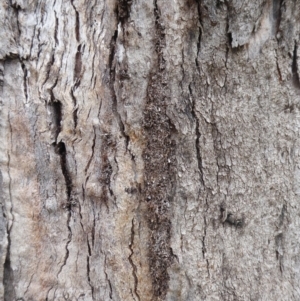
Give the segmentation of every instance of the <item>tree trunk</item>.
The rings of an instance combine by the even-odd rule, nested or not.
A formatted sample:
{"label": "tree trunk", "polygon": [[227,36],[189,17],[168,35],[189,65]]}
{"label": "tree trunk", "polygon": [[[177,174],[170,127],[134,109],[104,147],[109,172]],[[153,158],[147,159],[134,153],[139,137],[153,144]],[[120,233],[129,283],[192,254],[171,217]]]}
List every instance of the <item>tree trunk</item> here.
{"label": "tree trunk", "polygon": [[0,4],[0,111],[1,155],[0,192],[2,206],[0,210],[0,300],[20,300],[142,301],[175,300],[300,300],[300,181],[299,98],[300,92],[298,46],[300,34],[300,2],[293,0],[235,0],[177,0],[171,1],[153,0],[90,0],[2,0]]}

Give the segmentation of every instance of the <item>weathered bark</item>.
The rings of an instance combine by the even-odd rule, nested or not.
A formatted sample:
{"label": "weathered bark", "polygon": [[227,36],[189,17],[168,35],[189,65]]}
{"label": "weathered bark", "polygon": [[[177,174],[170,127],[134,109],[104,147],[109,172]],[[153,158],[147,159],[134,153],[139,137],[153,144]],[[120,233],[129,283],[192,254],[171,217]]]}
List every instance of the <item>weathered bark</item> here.
{"label": "weathered bark", "polygon": [[9,300],[240,300],[300,300],[300,207],[299,202],[300,186],[299,99],[300,91],[298,47],[300,30],[300,2],[292,0],[223,1],[219,0],[154,1],[13,0],[0,2],[0,73],[1,157],[0,189],[2,206],[0,210],[0,299]]}

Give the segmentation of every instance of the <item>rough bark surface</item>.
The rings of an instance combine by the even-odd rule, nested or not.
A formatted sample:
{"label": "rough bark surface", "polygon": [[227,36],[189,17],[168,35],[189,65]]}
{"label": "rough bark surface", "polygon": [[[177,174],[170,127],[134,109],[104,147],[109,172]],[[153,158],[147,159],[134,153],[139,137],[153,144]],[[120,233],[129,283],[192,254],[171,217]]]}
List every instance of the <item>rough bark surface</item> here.
{"label": "rough bark surface", "polygon": [[0,199],[0,300],[25,300],[144,301],[175,300],[300,300],[300,170],[299,107],[300,87],[299,73],[300,2],[293,0],[184,0],[165,1],[131,0],[2,0],[0,4]]}

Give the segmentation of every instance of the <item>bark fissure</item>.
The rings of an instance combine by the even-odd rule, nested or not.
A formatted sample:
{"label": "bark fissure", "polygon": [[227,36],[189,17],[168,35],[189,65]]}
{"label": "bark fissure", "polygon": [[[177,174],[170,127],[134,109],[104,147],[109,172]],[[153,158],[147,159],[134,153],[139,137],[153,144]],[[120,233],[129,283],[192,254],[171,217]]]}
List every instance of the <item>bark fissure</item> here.
{"label": "bark fissure", "polygon": [[121,21],[122,25],[129,19],[130,15],[131,6],[133,1],[131,0],[118,0],[117,12],[118,18]]}
{"label": "bark fissure", "polygon": [[94,301],[94,287],[91,282],[90,273],[90,258],[91,254],[90,253],[87,257],[87,277],[89,285],[91,289],[92,294],[92,298]]}
{"label": "bark fissure", "polygon": [[105,255],[104,262],[104,273],[109,286],[109,296],[111,300],[113,299],[112,296],[112,285],[107,273],[106,269],[107,263],[107,259],[105,254],[104,257]]}
{"label": "bark fissure", "polygon": [[167,75],[165,68],[165,60],[163,56],[163,49],[165,46],[165,40],[164,25],[161,20],[159,8],[155,0],[154,5],[155,29],[155,48],[157,55],[157,62],[151,74],[147,92],[147,101],[144,112],[144,134],[146,141],[146,146],[143,152],[145,185],[143,193],[144,200],[147,202],[147,209],[146,216],[150,232],[149,261],[154,298],[159,299],[164,299],[168,290],[169,282],[168,268],[171,264],[173,259],[170,246],[171,232],[170,209],[174,198],[176,161],[175,155],[176,143],[173,137],[176,134],[175,127],[167,115],[168,98]]}
{"label": "bark fissure", "polygon": [[132,257],[134,253],[133,246],[134,248],[134,238],[135,234],[134,227],[134,219],[132,219],[131,236],[131,240],[129,246],[130,252],[131,252],[128,258],[129,261],[132,267],[132,273],[134,280],[134,292],[138,300],[140,301],[140,297],[137,291],[138,285],[138,278],[136,272],[137,274],[137,268],[133,261]]}
{"label": "bark fissure", "polygon": [[80,83],[82,67],[82,48],[80,43],[77,48],[77,51],[75,56],[74,73],[74,81],[75,83],[73,87],[74,90],[79,87]]}
{"label": "bark fissure", "polygon": [[298,46],[296,41],[295,41],[293,53],[292,64],[292,76],[293,84],[295,88],[300,89],[300,82],[298,70],[297,57],[297,50]]}
{"label": "bark fissure", "polygon": [[42,85],[43,87],[48,80],[50,76],[51,67],[54,65],[55,59],[55,52],[53,47],[50,59],[48,63],[47,64],[46,76],[44,81],[43,81]]}
{"label": "bark fissure", "polygon": [[198,19],[199,25],[199,31],[197,43],[197,56],[195,60],[196,65],[199,72],[199,66],[198,57],[200,52],[201,46],[201,40],[203,32],[202,20],[201,13],[201,1],[203,0],[196,0],[197,2]]}
{"label": "bark fissure", "polygon": [[55,23],[54,34],[55,46],[57,46],[59,44],[58,33],[59,20],[58,20],[56,11],[54,11],[55,17]]}
{"label": "bark fissure", "polygon": [[200,129],[199,121],[196,114],[196,110],[195,97],[194,99],[191,83],[189,85],[189,91],[192,104],[192,110],[191,112],[196,125],[195,126],[196,139],[195,144],[197,157],[198,169],[199,173],[200,181],[203,187],[205,186],[203,174],[203,166],[201,153],[200,146],[200,140],[201,136]]}
{"label": "bark fissure", "polygon": [[66,252],[64,257],[63,262],[58,272],[57,277],[59,276],[63,268],[66,264],[69,257],[69,251],[68,247],[71,242],[72,238],[72,232],[70,224],[72,207],[74,205],[76,205],[76,201],[77,200],[73,199],[72,192],[73,187],[71,174],[69,170],[67,159],[67,152],[65,144],[63,141],[57,143],[57,139],[59,134],[61,130],[62,115],[62,104],[58,101],[54,101],[53,93],[51,88],[51,101],[50,105],[52,108],[52,122],[53,130],[55,141],[53,144],[55,151],[55,153],[59,156],[60,160],[60,165],[61,169],[65,182],[66,189],[67,203],[62,206],[67,209],[68,213],[67,214],[67,221],[68,237],[65,248]]}
{"label": "bark fissure", "polygon": [[68,249],[70,242],[71,244],[72,236],[72,231],[70,225],[71,214],[71,210],[69,208],[68,212],[67,221],[67,226],[69,234],[68,235],[68,239],[65,246],[65,250],[66,252],[63,261],[62,265],[61,265],[59,270],[57,274],[57,278],[58,278],[63,269],[63,268],[67,263],[67,261],[69,257],[69,247]]}
{"label": "bark fissure", "polygon": [[280,29],[280,27],[282,11],[283,0],[273,0],[272,7],[273,20],[273,24],[274,30],[273,28],[274,34],[276,36]]}
{"label": "bark fissure", "polygon": [[280,233],[275,236],[275,237],[276,257],[279,263],[279,268],[281,273],[283,273],[283,260],[284,250],[283,235],[284,234]]}
{"label": "bark fissure", "polygon": [[92,152],[87,164],[84,170],[85,170],[85,174],[86,174],[89,168],[91,163],[94,156],[95,145],[96,141],[96,132],[94,127],[93,132],[94,130],[94,135],[92,145]]}
{"label": "bark fissure", "polygon": [[26,295],[32,282],[33,276],[34,278],[35,273],[31,275],[29,282],[24,293],[24,297]]}
{"label": "bark fissure", "polygon": [[283,81],[281,72],[278,60],[278,55],[276,50],[276,56],[275,54],[276,62],[276,66],[279,79],[280,83],[281,82]]}
{"label": "bark fissure", "polygon": [[73,109],[73,115],[74,129],[78,128],[77,127],[78,121],[78,109],[77,100],[74,94],[73,87],[70,91],[70,93],[73,103],[74,108]]}
{"label": "bark fissure", "polygon": [[117,96],[115,88],[116,72],[116,62],[115,60],[116,44],[118,36],[118,29],[116,29],[114,35],[111,40],[110,47],[109,65],[110,75],[110,87],[112,99],[112,110],[115,117],[118,123],[120,131],[125,140],[125,144],[126,150],[128,150],[129,138],[125,131],[125,127],[123,122],[121,116],[118,111],[118,105]]}
{"label": "bark fissure", "polygon": [[28,92],[27,77],[28,74],[27,69],[24,63],[22,62],[21,61],[21,65],[23,72],[23,85],[25,100],[26,98],[26,104],[28,101]]}
{"label": "bark fissure", "polygon": [[79,14],[74,4],[74,0],[71,0],[71,4],[75,12],[75,33],[76,41],[79,42],[80,40],[80,25]]}
{"label": "bark fissure", "polygon": [[[3,279],[4,301],[9,301],[14,299],[15,295],[15,290],[13,285],[12,285],[14,278],[13,270],[12,270],[10,257],[11,253],[11,233],[15,219],[14,214],[12,198],[12,179],[10,170],[11,166],[10,162],[11,160],[10,154],[8,150],[7,155],[7,172],[9,181],[8,184],[10,207],[9,211],[11,216],[11,223],[9,226],[9,222],[7,219],[7,243],[6,256],[4,264]],[[12,150],[12,133],[13,133],[10,118],[11,120],[10,114],[8,114],[8,120],[10,135],[10,153]]]}

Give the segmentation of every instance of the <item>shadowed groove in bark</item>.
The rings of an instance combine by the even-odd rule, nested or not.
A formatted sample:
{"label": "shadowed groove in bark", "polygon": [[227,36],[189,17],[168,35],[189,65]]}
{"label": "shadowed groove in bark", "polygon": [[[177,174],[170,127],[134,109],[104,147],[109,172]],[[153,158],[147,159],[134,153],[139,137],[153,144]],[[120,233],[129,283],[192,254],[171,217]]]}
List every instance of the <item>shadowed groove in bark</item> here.
{"label": "shadowed groove in bark", "polygon": [[28,95],[27,82],[27,73],[28,73],[25,65],[22,61],[21,63],[21,65],[23,72],[24,76],[23,77],[23,81],[24,93],[26,101],[27,103],[28,99]]}
{"label": "shadowed groove in bark", "polygon": [[[128,149],[129,137],[126,133],[124,124],[118,111],[118,108],[117,97],[114,85],[116,78],[116,68],[115,63],[116,65],[115,56],[116,48],[116,44],[118,36],[118,29],[116,29],[110,43],[109,65],[110,79],[110,87],[112,99],[112,110],[114,115],[117,120],[120,130],[121,133],[125,140],[125,145],[127,150]],[[119,17],[117,15],[117,21],[119,21]]]}
{"label": "shadowed groove in bark", "polygon": [[300,89],[300,83],[298,70],[297,57],[297,50],[298,46],[295,40],[293,55],[292,60],[292,78],[293,84],[295,88]]}
{"label": "shadowed groove in bark", "polygon": [[281,20],[281,14],[282,14],[281,10],[283,2],[283,0],[273,0],[273,5],[272,9],[273,17],[273,32],[275,36],[279,31]]}
{"label": "shadowed groove in bark", "polygon": [[157,55],[157,62],[151,74],[147,92],[148,97],[144,112],[144,134],[146,141],[146,146],[143,152],[144,168],[145,172],[144,177],[145,185],[143,193],[144,200],[147,202],[147,210],[146,215],[148,226],[150,230],[150,243],[148,252],[150,271],[152,282],[154,298],[157,300],[161,300],[165,298],[169,284],[168,268],[171,264],[173,258],[170,246],[171,230],[170,212],[174,196],[175,182],[175,173],[176,163],[175,152],[176,144],[173,138],[176,129],[167,115],[168,97],[167,76],[165,68],[165,60],[161,51],[165,46],[164,24],[161,23],[159,8],[156,1],[154,7],[155,25],[155,48]]}
{"label": "shadowed groove in bark", "polygon": [[130,11],[132,3],[132,0],[118,0],[117,12],[118,18],[121,21],[122,25],[127,21],[130,16]]}
{"label": "shadowed groove in bark", "polygon": [[199,121],[196,115],[195,109],[196,111],[195,104],[195,100],[194,98],[192,88],[190,83],[189,85],[189,90],[192,102],[192,110],[191,112],[193,116],[193,118],[196,124],[196,129],[195,127],[196,135],[196,140],[195,142],[197,157],[198,168],[200,177],[201,184],[202,184],[204,188],[205,185],[203,175],[203,167],[201,154],[200,147],[200,139],[201,135],[199,125]]}
{"label": "shadowed groove in bark", "polygon": [[74,0],[71,0],[71,4],[75,12],[76,19],[75,20],[75,31],[76,41],[79,42],[80,40],[80,25],[79,14],[74,4]]}
{"label": "shadowed groove in bark", "polygon": [[197,43],[197,56],[195,60],[195,61],[197,68],[199,68],[198,57],[200,51],[202,34],[203,29],[202,25],[201,8],[201,0],[196,0],[197,4],[198,15],[199,27],[199,33]]}
{"label": "shadowed groove in bark", "polygon": [[[14,280],[14,276],[13,271],[11,265],[10,255],[11,251],[11,239],[10,235],[12,228],[13,224],[13,222],[9,228],[8,222],[7,224],[7,237],[8,243],[6,252],[6,256],[4,264],[3,280],[4,294],[4,301],[8,301],[16,299],[15,298],[15,290],[13,284]],[[11,186],[10,165],[10,156],[8,153],[8,164],[7,162],[9,181],[9,189],[10,201],[12,201],[11,190]],[[2,173],[1,175],[1,188],[2,186]],[[11,207],[11,215],[12,213],[13,212]]]}
{"label": "shadowed groove in bark", "polygon": [[132,267],[132,272],[134,280],[134,292],[138,299],[140,301],[140,297],[137,291],[138,283],[138,278],[136,274],[137,269],[135,264],[134,263],[132,259],[132,257],[134,253],[133,247],[134,243],[134,238],[135,234],[134,227],[134,219],[132,219],[131,236],[131,240],[129,246],[129,250],[130,248],[131,253],[128,258],[129,261]]}
{"label": "shadowed groove in bark", "polygon": [[[14,281],[14,277],[13,270],[11,266],[11,261],[10,257],[11,253],[11,234],[12,228],[14,224],[14,213],[12,199],[13,201],[12,192],[12,183],[11,170],[10,172],[11,166],[11,156],[9,152],[7,154],[7,172],[9,181],[8,182],[9,195],[10,205],[10,212],[12,220],[10,226],[7,220],[7,237],[8,243],[6,252],[6,256],[4,264],[3,278],[4,300],[5,301],[15,300],[15,289],[13,285]],[[10,150],[12,150],[12,144],[13,142],[12,137],[13,129],[12,131],[11,117],[9,112],[8,117],[8,121],[10,136]],[[2,187],[2,172],[1,174],[1,189]]]}

